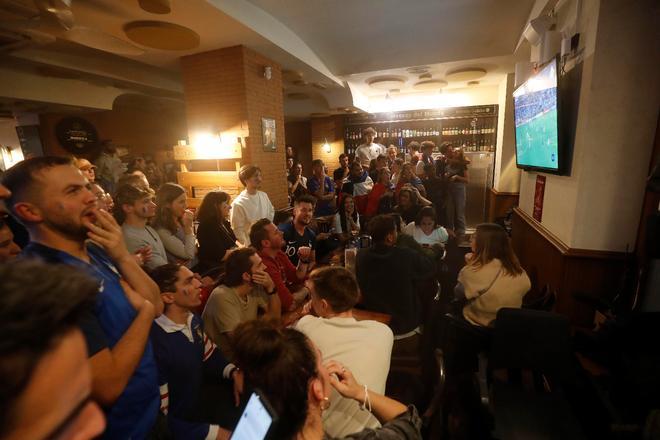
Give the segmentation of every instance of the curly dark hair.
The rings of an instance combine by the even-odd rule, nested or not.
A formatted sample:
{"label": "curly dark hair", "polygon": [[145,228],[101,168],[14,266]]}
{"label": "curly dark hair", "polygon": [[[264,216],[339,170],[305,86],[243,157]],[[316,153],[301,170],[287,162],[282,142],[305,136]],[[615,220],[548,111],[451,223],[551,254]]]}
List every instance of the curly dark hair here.
{"label": "curly dark hair", "polygon": [[0,438],[12,429],[12,422],[15,418],[16,404],[22,393],[28,385],[34,371],[42,358],[57,344],[61,337],[78,325],[83,315],[92,311],[99,283],[80,270],[60,264],[47,264],[34,260],[17,259],[0,266],[0,349]]}

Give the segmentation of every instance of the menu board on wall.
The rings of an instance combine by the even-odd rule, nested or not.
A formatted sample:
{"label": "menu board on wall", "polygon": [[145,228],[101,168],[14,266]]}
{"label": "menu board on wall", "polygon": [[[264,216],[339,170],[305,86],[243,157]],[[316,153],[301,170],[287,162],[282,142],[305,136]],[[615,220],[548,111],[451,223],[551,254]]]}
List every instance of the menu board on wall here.
{"label": "menu board on wall", "polygon": [[26,126],[17,126],[16,128],[17,136],[25,159],[39,156],[43,156],[43,149],[39,131],[39,125],[28,125]]}

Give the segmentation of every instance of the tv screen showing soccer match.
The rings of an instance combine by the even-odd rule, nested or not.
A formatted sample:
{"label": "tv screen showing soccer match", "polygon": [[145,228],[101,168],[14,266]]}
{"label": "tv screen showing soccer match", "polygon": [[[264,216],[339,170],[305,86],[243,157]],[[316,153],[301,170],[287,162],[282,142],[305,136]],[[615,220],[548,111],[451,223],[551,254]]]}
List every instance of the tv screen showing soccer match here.
{"label": "tv screen showing soccer match", "polygon": [[516,148],[516,159],[518,167],[525,169],[537,169],[552,172],[560,172],[560,162],[558,112],[557,62],[555,58],[526,81],[513,92]]}

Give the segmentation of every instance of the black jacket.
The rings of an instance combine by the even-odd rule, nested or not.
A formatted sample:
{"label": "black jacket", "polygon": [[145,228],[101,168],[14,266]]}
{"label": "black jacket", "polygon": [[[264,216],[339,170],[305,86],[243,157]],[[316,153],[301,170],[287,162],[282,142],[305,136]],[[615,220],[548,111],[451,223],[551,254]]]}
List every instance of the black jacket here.
{"label": "black jacket", "polygon": [[407,333],[419,326],[421,316],[418,297],[415,291],[415,281],[425,279],[435,274],[434,261],[427,256],[406,248],[377,244],[367,249],[361,249],[358,253],[356,261],[356,270],[357,278],[363,297],[364,304],[367,309],[391,315],[390,326],[395,335]]}

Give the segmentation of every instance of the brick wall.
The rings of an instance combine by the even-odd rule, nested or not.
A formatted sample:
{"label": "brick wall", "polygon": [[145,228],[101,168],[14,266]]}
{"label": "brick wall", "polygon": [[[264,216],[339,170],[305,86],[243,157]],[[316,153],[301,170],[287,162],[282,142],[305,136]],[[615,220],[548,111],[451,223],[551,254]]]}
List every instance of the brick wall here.
{"label": "brick wall", "polygon": [[[243,48],[244,58],[244,75],[246,91],[248,123],[250,135],[247,141],[250,162],[257,165],[262,169],[263,181],[263,190],[267,192],[275,208],[284,208],[288,205],[285,165],[285,132],[281,67],[267,58],[247,48]],[[261,119],[265,117],[275,119],[277,152],[268,152],[263,150],[262,123]],[[272,70],[272,78],[268,80],[264,78],[264,66],[270,66]]]}
{"label": "brick wall", "polygon": [[[329,174],[335,169],[339,167],[339,155],[344,152],[344,142],[343,138],[344,128],[344,116],[339,115],[320,118],[312,118],[311,123],[312,153],[312,159],[322,159],[328,168]],[[331,147],[331,152],[327,153],[322,146],[327,141]]]}
{"label": "brick wall", "polygon": [[[281,69],[279,65],[257,53],[242,46],[236,46],[184,57],[181,59],[183,84],[185,93],[189,138],[192,140],[196,131],[226,131],[247,126],[249,133],[241,164],[253,163],[261,167],[264,179],[262,189],[267,192],[276,209],[287,206],[287,188],[285,175],[284,126]],[[261,117],[273,118],[276,122],[276,132],[277,152],[263,152]],[[266,80],[263,75],[265,65],[272,67],[272,79]]]}

